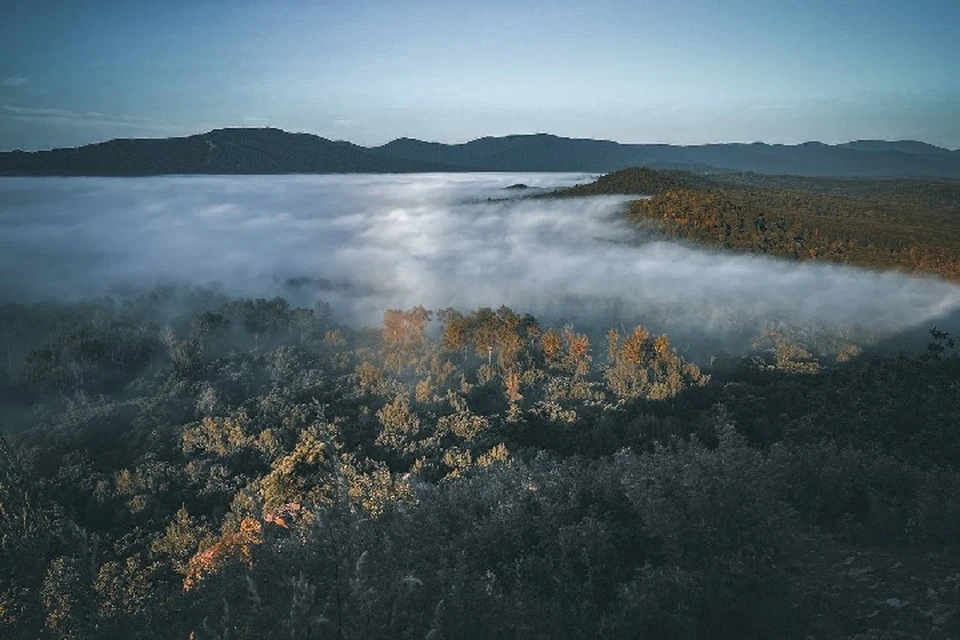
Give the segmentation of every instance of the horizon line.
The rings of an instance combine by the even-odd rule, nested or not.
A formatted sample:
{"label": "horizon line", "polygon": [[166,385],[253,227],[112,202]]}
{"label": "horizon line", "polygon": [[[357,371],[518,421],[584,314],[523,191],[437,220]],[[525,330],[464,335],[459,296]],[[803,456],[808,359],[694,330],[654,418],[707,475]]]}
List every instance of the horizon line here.
{"label": "horizon line", "polygon": [[276,131],[290,135],[306,135],[336,143],[347,143],[363,149],[372,150],[399,141],[410,141],[448,146],[459,146],[486,139],[501,139],[515,137],[528,137],[543,136],[571,140],[603,142],[626,146],[660,146],[684,148],[723,145],[741,145],[746,146],[757,145],[795,147],[814,144],[832,147],[838,147],[862,142],[897,143],[916,143],[951,152],[960,151],[960,147],[954,149],[922,140],[907,138],[892,140],[880,138],[863,138],[833,143],[813,140],[791,143],[760,141],[724,141],[683,144],[663,142],[623,142],[606,138],[599,138],[568,136],[547,132],[515,133],[496,135],[485,135],[459,142],[444,142],[422,139],[409,136],[399,136],[381,144],[365,145],[344,139],[334,139],[309,131],[292,131],[273,126],[222,126],[199,132],[169,136],[152,136],[118,137],[71,146],[30,149],[0,149],[0,153],[38,153],[54,151],[78,149],[120,141],[161,140],[179,140],[206,135],[220,131]]}

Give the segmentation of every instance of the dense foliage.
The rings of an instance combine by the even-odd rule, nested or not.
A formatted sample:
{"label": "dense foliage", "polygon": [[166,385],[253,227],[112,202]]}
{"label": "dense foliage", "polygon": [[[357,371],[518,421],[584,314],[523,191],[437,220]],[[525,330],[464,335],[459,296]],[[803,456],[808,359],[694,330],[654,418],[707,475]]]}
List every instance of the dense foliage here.
{"label": "dense foliage", "polygon": [[[3,638],[472,637],[836,637],[885,632],[943,637],[958,633],[956,563],[960,542],[960,362],[949,336],[935,331],[929,352],[919,357],[871,358],[852,346],[827,361],[778,333],[759,336],[753,354],[717,357],[699,366],[682,358],[666,336],[652,336],[642,327],[592,337],[569,327],[549,327],[509,309],[387,311],[380,330],[357,330],[335,323],[329,307],[293,308],[283,300],[232,300],[201,292],[162,291],[132,301],[0,306],[2,434],[0,445],[0,634]],[[898,565],[924,577],[922,590],[898,574]],[[880,591],[858,591],[858,580],[873,575]]]}
{"label": "dense foliage", "polygon": [[864,267],[934,274],[954,280],[960,279],[960,183],[953,181],[823,179],[736,173],[695,174],[681,171],[660,171],[644,168],[628,169],[601,177],[596,182],[563,190],[564,195],[591,195],[605,193],[645,194],[653,197],[633,203],[627,214],[635,219],[656,221],[668,235],[712,246],[802,260],[821,260]]}

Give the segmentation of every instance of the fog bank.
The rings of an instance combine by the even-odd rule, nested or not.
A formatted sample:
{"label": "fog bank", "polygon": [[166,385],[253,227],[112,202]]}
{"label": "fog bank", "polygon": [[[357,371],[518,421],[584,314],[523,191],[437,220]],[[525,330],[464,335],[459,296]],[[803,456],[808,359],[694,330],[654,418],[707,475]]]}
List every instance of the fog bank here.
{"label": "fog bank", "polygon": [[[624,221],[619,214],[628,198],[528,199],[523,196],[535,191],[589,180],[589,176],[570,174],[498,174],[156,177],[152,178],[0,178],[0,296],[21,300],[139,294],[159,284],[206,285],[232,295],[284,297],[299,305],[326,299],[343,320],[378,325],[384,309],[422,304],[430,309],[505,305],[558,321],[614,325],[642,320],[673,333],[730,333],[783,322],[831,327],[851,325],[869,332],[891,333],[925,325],[960,307],[960,288],[938,280],[833,266],[718,253],[663,240]],[[535,189],[505,189],[518,182]]]}

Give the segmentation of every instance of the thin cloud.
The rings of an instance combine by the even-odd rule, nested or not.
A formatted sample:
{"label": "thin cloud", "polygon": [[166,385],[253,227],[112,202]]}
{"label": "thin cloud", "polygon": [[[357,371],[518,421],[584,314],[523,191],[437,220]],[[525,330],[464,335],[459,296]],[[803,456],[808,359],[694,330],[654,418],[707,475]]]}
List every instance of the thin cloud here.
{"label": "thin cloud", "polygon": [[188,128],[156,121],[153,117],[122,114],[110,114],[97,111],[77,111],[58,108],[23,106],[5,104],[0,106],[0,116],[26,122],[57,122],[69,124],[82,125],[112,126],[130,128],[142,128],[146,127],[162,131],[182,131]]}
{"label": "thin cloud", "polygon": [[84,117],[83,114],[61,109],[51,108],[25,107],[6,105],[2,105],[4,110],[16,115],[24,117],[46,118],[53,117],[72,117],[79,118]]}
{"label": "thin cloud", "polygon": [[4,87],[22,87],[28,83],[28,78],[22,75],[17,75],[9,76],[4,78],[0,80],[0,84]]}

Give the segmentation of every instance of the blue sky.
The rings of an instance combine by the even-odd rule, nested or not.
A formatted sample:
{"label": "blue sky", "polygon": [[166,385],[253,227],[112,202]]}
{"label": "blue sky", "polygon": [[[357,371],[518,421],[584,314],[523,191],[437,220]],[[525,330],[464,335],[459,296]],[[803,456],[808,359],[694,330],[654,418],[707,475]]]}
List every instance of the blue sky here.
{"label": "blue sky", "polygon": [[4,0],[0,28],[0,149],[70,146],[117,137],[185,135],[223,126],[272,126],[370,145],[402,136],[457,143],[485,135],[538,132],[632,142],[702,143],[727,141],[838,142],[861,138],[918,139],[953,148],[960,147],[960,2],[949,0],[662,1],[602,2],[529,1],[276,1]]}

